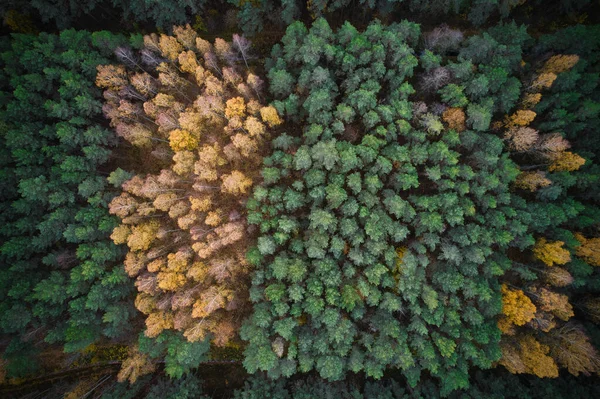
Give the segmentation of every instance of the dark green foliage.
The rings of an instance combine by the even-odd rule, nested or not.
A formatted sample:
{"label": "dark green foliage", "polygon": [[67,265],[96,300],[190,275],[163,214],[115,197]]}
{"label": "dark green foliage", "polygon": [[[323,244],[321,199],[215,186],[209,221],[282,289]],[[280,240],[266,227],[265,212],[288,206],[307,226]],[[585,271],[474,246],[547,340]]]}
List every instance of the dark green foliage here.
{"label": "dark green foliage", "polygon": [[[472,36],[466,40],[459,52],[459,59],[464,65],[451,63],[448,67],[459,80],[470,102],[474,102],[467,111],[470,122],[475,130],[487,130],[492,113],[507,114],[514,108],[521,93],[521,83],[514,75],[519,69],[523,54],[531,44],[531,39],[525,25],[518,26],[514,22],[507,24],[501,24],[490,29],[480,35]],[[456,89],[447,86],[439,90],[444,102],[451,106],[461,106],[452,104],[461,98]]]}
{"label": "dark green foliage", "polygon": [[210,344],[210,340],[208,339],[202,341],[192,342],[187,341],[180,332],[166,331],[155,338],[148,338],[142,333],[139,337],[139,350],[154,359],[164,359],[165,365],[165,372],[170,378],[178,379],[185,375],[189,374],[191,370],[197,368],[200,363],[205,360]]}
{"label": "dark green foliage", "polygon": [[193,374],[188,374],[183,377],[176,379],[167,378],[163,375],[159,375],[158,378],[142,377],[132,385],[127,382],[121,383],[115,383],[111,386],[103,391],[101,399],[130,399],[142,397],[148,399],[209,399],[209,397],[202,394],[202,383],[199,377]]}
{"label": "dark green foliage", "polygon": [[[163,29],[171,29],[173,25],[184,24],[193,20],[192,16],[204,10],[210,2],[203,0],[190,1],[184,0],[57,0],[39,0],[35,1],[19,0],[8,0],[0,6],[0,16],[8,10],[15,9],[23,13],[30,13],[37,16],[44,22],[49,22],[62,30],[76,25],[80,26],[80,19],[93,17],[100,19],[99,17],[125,22],[132,20],[140,23],[149,22]],[[221,2],[217,0],[211,3],[216,6]]]}
{"label": "dark green foliage", "polygon": [[[458,0],[454,1],[440,0],[384,0],[380,1],[362,0],[355,2],[348,0],[339,0],[331,1],[327,0],[315,1],[293,0],[265,0],[251,1],[227,0],[232,5],[238,8],[238,19],[245,33],[252,34],[259,32],[271,25],[286,25],[302,16],[303,12],[310,14],[312,18],[327,16],[335,17],[337,13],[347,11],[347,17],[363,15],[367,16],[376,14],[385,16],[389,15],[395,10],[401,9],[401,15],[411,14],[425,18],[439,17],[445,15],[467,14],[470,22],[475,25],[481,25],[491,20],[502,19],[508,17],[513,8],[522,2],[518,0]],[[583,0],[586,4],[587,0]]]}
{"label": "dark green foliage", "polygon": [[198,377],[192,374],[189,374],[184,377],[174,380],[161,379],[158,383],[151,388],[146,397],[146,399],[161,399],[165,398],[188,399],[209,399],[207,395],[202,395],[201,382]]}
{"label": "dark green foliage", "polygon": [[[300,143],[284,151],[275,150],[265,171],[280,168],[284,180],[267,179],[249,203],[249,220],[261,229],[251,296],[256,309],[240,333],[249,343],[244,364],[249,371],[266,370],[271,377],[315,370],[326,380],[341,380],[350,372],[364,371],[367,376],[379,378],[388,367],[400,368],[413,387],[424,370],[441,379],[443,394],[467,386],[469,366],[489,367],[500,357],[495,315],[501,310],[496,276],[503,273],[489,258],[521,234],[507,187],[519,171],[503,152],[502,140],[485,132],[491,120],[491,104],[470,104],[468,114],[474,129],[459,133],[446,129],[438,116],[423,103],[412,103],[409,79],[420,60],[432,71],[431,59],[442,60],[432,53],[419,60],[413,50],[419,39],[419,26],[404,22],[386,27],[374,22],[362,33],[346,22],[335,34],[324,19],[317,20],[309,30],[300,23],[291,24],[280,45],[274,46],[269,72],[277,107],[287,118],[305,126]],[[297,198],[291,207],[284,197]],[[279,76],[285,76],[286,84],[281,86]],[[293,155],[293,163],[282,161]]]}
{"label": "dark green foliage", "polygon": [[[130,298],[131,289],[128,277],[119,263],[123,253],[108,237],[118,222],[105,209],[113,194],[106,190],[106,166],[116,141],[114,133],[98,124],[101,116],[101,93],[94,85],[97,64],[108,62],[102,54],[111,50],[95,46],[106,33],[93,34],[83,31],[67,30],[59,36],[44,34],[37,36],[19,34],[12,36],[9,47],[0,54],[4,67],[1,74],[3,104],[0,110],[1,125],[0,138],[3,184],[0,262],[3,266],[0,275],[0,326],[1,332],[26,337],[45,338],[46,342],[64,344],[65,351],[77,351],[104,336],[114,338],[130,330],[129,321],[134,311]],[[115,36],[112,43],[124,42],[123,37]]]}
{"label": "dark green foliage", "polygon": [[[436,399],[442,397],[434,383],[427,381],[410,390],[403,379],[390,377],[377,381],[368,380],[363,382],[359,380],[333,383],[312,377],[297,379],[270,381],[262,376],[253,376],[246,381],[244,388],[235,391],[234,399],[257,399],[262,398],[285,399],[306,399],[310,398],[329,399],[412,399],[421,398]],[[558,399],[585,398],[593,398],[600,395],[600,391],[596,377],[585,377],[575,378],[571,376],[558,379],[542,379],[530,376],[519,377],[500,370],[483,372],[479,370],[473,374],[472,384],[468,389],[448,395],[452,399],[539,399],[554,398]]]}

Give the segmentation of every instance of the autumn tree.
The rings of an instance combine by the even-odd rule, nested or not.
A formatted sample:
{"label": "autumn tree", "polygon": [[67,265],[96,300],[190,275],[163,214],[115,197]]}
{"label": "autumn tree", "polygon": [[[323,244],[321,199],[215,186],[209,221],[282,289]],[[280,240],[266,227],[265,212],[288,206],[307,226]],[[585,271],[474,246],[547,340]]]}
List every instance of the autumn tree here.
{"label": "autumn tree", "polygon": [[[135,278],[138,291],[136,305],[146,316],[146,336],[155,338],[171,330],[179,330],[191,343],[211,337],[217,345],[224,345],[235,336],[242,315],[246,312],[248,271],[245,253],[251,235],[246,231],[244,203],[254,183],[261,179],[258,168],[269,131],[283,122],[273,107],[261,105],[262,88],[260,79],[247,69],[251,60],[249,42],[238,35],[232,44],[218,38],[213,45],[200,37],[189,26],[174,28],[175,36],[150,34],[144,37],[144,45],[139,52],[119,48],[123,64],[99,67],[96,83],[105,90],[104,112],[119,136],[140,148],[162,168],[159,172],[139,170],[137,175],[122,184],[123,192],[110,203],[109,210],[123,221],[112,233],[115,243],[126,243],[129,249],[124,267],[130,277]],[[132,368],[140,359],[134,356],[127,367]]]}
{"label": "autumn tree", "polygon": [[536,243],[532,250],[535,257],[548,266],[559,265],[563,265],[570,261],[571,257],[569,251],[563,248],[564,242],[558,241],[550,242],[542,237],[536,241]]}
{"label": "autumn tree", "polygon": [[512,325],[521,326],[532,320],[535,316],[536,308],[529,298],[520,290],[516,289],[512,289],[503,284],[501,289],[502,295],[502,312],[503,316],[499,322],[499,329],[505,333],[509,333],[512,329]]}
{"label": "autumn tree", "polygon": [[582,233],[576,233],[575,236],[576,240],[581,244],[576,248],[576,255],[584,260],[588,263],[593,266],[600,266],[600,238],[596,237],[590,238],[586,238]]}

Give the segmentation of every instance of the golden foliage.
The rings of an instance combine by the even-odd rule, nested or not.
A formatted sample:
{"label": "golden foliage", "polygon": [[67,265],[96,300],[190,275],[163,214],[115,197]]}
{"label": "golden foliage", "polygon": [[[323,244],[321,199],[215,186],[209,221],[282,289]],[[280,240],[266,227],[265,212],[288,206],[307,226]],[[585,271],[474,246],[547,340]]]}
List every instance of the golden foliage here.
{"label": "golden foliage", "polygon": [[209,226],[218,226],[222,221],[222,216],[220,212],[218,211],[212,211],[208,212],[204,222],[206,224]]}
{"label": "golden foliage", "polygon": [[150,313],[146,319],[146,328],[145,335],[151,338],[158,336],[163,330],[173,328],[173,318],[172,314],[164,311],[160,311],[156,312]]}
{"label": "golden foliage", "polygon": [[569,320],[574,314],[573,309],[569,301],[568,296],[554,292],[545,288],[534,289],[532,291],[536,297],[536,302],[541,310],[550,313],[564,321]]}
{"label": "golden foliage", "polygon": [[534,257],[544,263],[548,266],[552,266],[556,264],[561,265],[568,263],[571,259],[569,251],[563,248],[564,242],[560,241],[549,242],[544,237],[538,239],[533,248]]}
{"label": "golden foliage", "polygon": [[464,111],[460,108],[448,108],[443,112],[442,117],[443,121],[447,123],[449,129],[453,129],[457,131],[457,132],[461,132],[465,130],[465,115]]}
{"label": "golden foliage", "polygon": [[178,60],[182,71],[192,74],[195,74],[198,67],[198,61],[194,52],[192,51],[188,51],[178,54]]}
{"label": "golden foliage", "polygon": [[143,156],[163,169],[156,174],[138,175],[122,185],[124,193],[114,198],[109,207],[111,213],[121,217],[122,225],[113,230],[112,237],[116,243],[127,243],[129,250],[125,260],[125,270],[135,281],[138,292],[136,307],[146,315],[146,336],[155,336],[165,329],[178,329],[190,340],[198,340],[211,333],[215,343],[222,345],[237,332],[246,305],[240,299],[248,285],[246,253],[248,232],[245,220],[245,202],[258,172],[269,129],[283,123],[275,108],[260,103],[264,82],[245,67],[236,65],[237,55],[229,42],[219,39],[212,45],[187,26],[173,28],[174,36],[150,34],[144,37],[145,72],[129,66],[107,66],[99,70],[98,85],[106,90],[103,110],[120,137],[140,148]]}
{"label": "golden foliage", "polygon": [[138,225],[131,228],[131,233],[127,240],[127,244],[132,251],[139,251],[148,250],[155,239],[158,231],[159,226],[158,222],[152,221]]}
{"label": "golden foliage", "polygon": [[189,197],[189,200],[191,205],[191,209],[194,210],[203,212],[207,211],[212,208],[211,207],[212,202],[210,197],[199,198],[193,197]]}
{"label": "golden foliage", "polygon": [[229,301],[234,298],[232,291],[221,288],[222,287],[211,286],[210,288],[203,292],[200,298],[193,305],[192,317],[197,318],[203,318],[220,309],[224,309]]}
{"label": "golden foliage", "polygon": [[509,332],[513,325],[520,326],[524,325],[535,317],[536,307],[526,295],[520,290],[510,288],[504,284],[501,286],[502,300],[502,311],[503,317],[499,320],[498,325],[499,329],[504,332]]}
{"label": "golden foliage", "polygon": [[177,39],[185,48],[190,49],[194,49],[196,44],[197,34],[195,30],[188,24],[184,25],[186,26],[174,26],[173,31]]}
{"label": "golden foliage", "polygon": [[178,198],[176,194],[171,192],[163,193],[158,195],[155,199],[153,203],[154,207],[158,210],[168,212],[170,208],[174,205]]}
{"label": "golden foliage", "polygon": [[550,88],[558,76],[554,73],[550,72],[543,72],[535,78],[531,86],[533,90],[540,90]]}
{"label": "golden foliage", "polygon": [[542,97],[541,93],[528,93],[526,94],[525,94],[522,100],[522,104],[523,108],[527,109],[531,109],[541,101],[541,97]]}
{"label": "golden foliage", "polygon": [[186,111],[187,112],[182,112],[179,116],[179,124],[181,128],[190,132],[199,138],[201,135],[204,123],[205,123],[202,114],[194,110]]}
{"label": "golden foliage", "polygon": [[193,150],[198,147],[198,139],[188,131],[180,129],[176,129],[170,132],[169,138],[169,142],[171,147],[174,151]]}
{"label": "golden foliage", "polygon": [[174,61],[178,59],[179,54],[183,52],[183,48],[181,44],[177,40],[175,37],[169,36],[161,33],[159,40],[159,47],[162,54],[164,56],[171,61]]}
{"label": "golden foliage", "polygon": [[173,157],[174,164],[173,167],[173,171],[177,174],[183,176],[192,173],[193,169],[194,169],[194,165],[197,159],[194,153],[190,151],[178,151]]}
{"label": "golden foliage", "polygon": [[230,174],[221,176],[223,182],[222,186],[223,192],[236,195],[245,194],[252,185],[252,180],[244,175],[244,174],[234,169]]}
{"label": "golden foliage", "polygon": [[155,372],[155,365],[147,355],[139,351],[137,347],[133,347],[131,350],[129,355],[126,360],[122,362],[121,368],[117,376],[117,380],[120,382],[129,381],[130,384],[134,384],[140,377]]}
{"label": "golden foliage", "polygon": [[516,342],[513,343],[501,342],[502,357],[499,362],[502,365],[510,372],[514,374],[526,373],[535,375],[541,378],[548,377],[554,378],[558,377],[558,367],[552,358],[548,355],[550,348],[546,345],[540,344],[532,335],[521,335],[516,338]]}
{"label": "golden foliage", "polygon": [[229,119],[236,117],[244,117],[246,110],[246,105],[244,99],[241,97],[237,97],[227,100],[226,103],[225,116]]}
{"label": "golden foliage", "polygon": [[510,127],[515,126],[526,126],[530,124],[534,120],[536,116],[536,112],[529,110],[519,110],[509,117],[506,125]]}
{"label": "golden foliage", "polygon": [[259,138],[264,135],[266,130],[265,125],[260,122],[256,117],[250,116],[245,120],[244,124],[244,128],[252,138]]}
{"label": "golden foliage", "polygon": [[548,170],[553,172],[566,171],[574,171],[578,169],[586,163],[585,159],[580,156],[576,154],[571,152],[566,151],[562,152],[555,157],[554,158],[552,164],[548,168]]}
{"label": "golden foliage", "polygon": [[544,72],[558,74],[566,71],[572,68],[579,60],[579,56],[575,55],[555,55],[550,58],[544,65],[542,69]]}
{"label": "golden foliage", "polygon": [[239,134],[234,135],[231,139],[232,143],[242,156],[247,157],[254,153],[258,152],[258,145],[257,141],[245,134]]}
{"label": "golden foliage", "polygon": [[545,177],[544,172],[538,171],[533,172],[521,172],[517,177],[514,183],[515,187],[519,188],[533,192],[540,188],[545,187],[551,185],[552,181]]}
{"label": "golden foliage", "polygon": [[131,230],[129,226],[125,225],[120,225],[116,227],[115,227],[110,237],[116,245],[127,243],[126,242],[131,233]]}
{"label": "golden foliage", "polygon": [[162,271],[157,274],[158,287],[165,291],[176,291],[185,285],[186,281],[185,275],[179,273],[174,271]]}
{"label": "golden foliage", "polygon": [[270,128],[275,127],[280,125],[283,121],[279,116],[276,109],[272,106],[268,106],[260,108],[260,114],[263,122],[265,122]]}
{"label": "golden foliage", "polygon": [[144,268],[147,261],[145,254],[141,253],[132,252],[128,252],[125,258],[124,263],[125,269],[130,277],[134,277],[138,275],[140,271]]}
{"label": "golden foliage", "polygon": [[113,89],[120,89],[128,84],[126,69],[120,65],[98,65],[97,68],[98,73],[97,74],[95,83],[98,87],[102,88]]}
{"label": "golden foliage", "polygon": [[600,266],[600,238],[586,238],[580,233],[575,233],[574,235],[577,240],[581,244],[576,249],[576,255],[582,259],[587,263],[593,266]]}

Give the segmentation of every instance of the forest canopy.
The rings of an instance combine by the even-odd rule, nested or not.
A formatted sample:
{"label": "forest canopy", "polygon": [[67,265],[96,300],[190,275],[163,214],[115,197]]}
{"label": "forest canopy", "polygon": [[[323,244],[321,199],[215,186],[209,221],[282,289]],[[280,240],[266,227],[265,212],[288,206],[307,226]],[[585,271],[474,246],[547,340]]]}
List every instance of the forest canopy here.
{"label": "forest canopy", "polygon": [[62,8],[53,1],[26,2],[11,0],[0,6],[4,22],[0,51],[0,394],[19,398],[21,394],[103,398],[180,397],[286,398],[549,397],[596,397],[598,393],[600,321],[600,169],[598,165],[600,114],[600,29],[593,16],[598,6],[587,1],[552,1],[544,11],[540,1],[270,1],[67,1]]}

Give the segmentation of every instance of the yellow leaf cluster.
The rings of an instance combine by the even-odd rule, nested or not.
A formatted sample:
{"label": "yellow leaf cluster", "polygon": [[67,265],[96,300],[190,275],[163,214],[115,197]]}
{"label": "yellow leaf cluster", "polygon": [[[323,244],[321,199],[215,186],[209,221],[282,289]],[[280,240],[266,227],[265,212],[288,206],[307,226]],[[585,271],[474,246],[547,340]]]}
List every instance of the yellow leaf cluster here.
{"label": "yellow leaf cluster", "polygon": [[542,187],[547,187],[553,182],[547,178],[543,172],[539,171],[534,172],[523,172],[518,175],[514,183],[515,187],[527,190],[533,192],[537,190]]}
{"label": "yellow leaf cluster", "polygon": [[542,97],[541,93],[527,93],[524,97],[522,101],[522,103],[523,107],[528,109],[532,108],[540,102]]}
{"label": "yellow leaf cluster", "polygon": [[198,67],[198,62],[196,56],[194,52],[190,50],[191,51],[184,51],[178,55],[178,60],[182,71],[192,74],[195,74]]}
{"label": "yellow leaf cluster", "polygon": [[235,170],[230,173],[221,177],[223,182],[222,185],[222,191],[226,193],[237,195],[241,194],[245,194],[252,184],[252,180],[244,175],[243,173]]}
{"label": "yellow leaf cluster", "polygon": [[131,230],[129,226],[125,225],[119,225],[113,229],[113,231],[110,237],[116,245],[117,244],[123,244],[127,242],[127,239],[131,233]]}
{"label": "yellow leaf cluster", "polygon": [[575,233],[575,237],[580,244],[580,246],[576,248],[576,255],[581,258],[587,263],[593,266],[600,266],[600,238],[586,238],[580,233]]}
{"label": "yellow leaf cluster", "polygon": [[185,130],[176,129],[170,132],[169,139],[169,143],[172,149],[176,152],[186,150],[195,150],[198,146],[198,139],[189,132]]}
{"label": "yellow leaf cluster", "polygon": [[535,258],[541,261],[548,266],[552,266],[556,264],[561,265],[568,263],[571,259],[569,251],[563,248],[564,242],[560,241],[548,242],[544,237],[538,239],[533,248],[533,253]]}
{"label": "yellow leaf cluster", "polygon": [[543,69],[544,72],[558,74],[566,71],[572,68],[579,60],[579,56],[575,55],[554,55],[544,64]]}
{"label": "yellow leaf cluster", "polygon": [[264,122],[270,127],[275,127],[279,125],[283,122],[281,118],[279,116],[276,109],[272,106],[267,106],[269,107],[262,107],[260,110],[260,114],[263,122]]}
{"label": "yellow leaf cluster", "polygon": [[568,320],[574,316],[573,308],[569,302],[568,296],[554,292],[545,288],[534,289],[534,291],[537,296],[537,302],[541,310],[550,313],[564,321]]}
{"label": "yellow leaf cluster", "polygon": [[502,312],[503,316],[498,323],[500,330],[504,332],[509,332],[513,325],[520,326],[524,325],[535,317],[536,307],[526,295],[520,290],[512,289],[504,284],[501,286],[502,300]]}
{"label": "yellow leaf cluster", "polygon": [[554,82],[557,78],[557,74],[550,72],[544,72],[537,76],[532,84],[532,88],[536,90],[546,89],[551,87]]}
{"label": "yellow leaf cluster", "polygon": [[[215,344],[224,345],[237,331],[245,305],[237,291],[246,289],[248,268],[245,257],[248,232],[244,215],[244,204],[258,170],[269,129],[284,123],[275,108],[260,103],[264,83],[259,77],[235,65],[237,54],[235,46],[219,38],[214,45],[200,38],[190,26],[173,28],[173,36],[152,34],[144,36],[145,72],[130,66],[107,66],[99,70],[98,85],[105,89],[106,105],[103,110],[120,137],[147,150],[148,155],[139,169],[154,172],[136,176],[122,186],[124,193],[110,203],[110,212],[120,217],[123,223],[112,232],[113,241],[130,246],[125,261],[125,270],[135,281],[138,292],[136,307],[146,315],[146,336],[155,337],[167,328],[181,331],[188,340],[195,341],[210,334]],[[140,357],[128,361],[127,367],[135,373],[136,364],[142,365]]]}
{"label": "yellow leaf cluster", "polygon": [[132,232],[128,238],[127,244],[132,251],[141,251],[148,250],[156,237],[159,227],[158,222],[153,221],[145,223],[132,227],[131,230]]}
{"label": "yellow leaf cluster", "polygon": [[164,330],[173,328],[173,317],[171,313],[163,311],[158,312],[150,313],[146,319],[146,328],[145,335],[151,338],[158,336]]}
{"label": "yellow leaf cluster", "polygon": [[218,226],[222,221],[222,216],[220,212],[218,211],[212,211],[207,213],[207,215],[204,222],[206,224],[209,226]]}
{"label": "yellow leaf cluster", "polygon": [[252,116],[246,119],[244,123],[244,128],[248,133],[251,137],[260,137],[264,135],[266,129],[265,128],[264,124],[263,124],[256,118]]}
{"label": "yellow leaf cluster", "polygon": [[175,173],[182,176],[190,173],[193,171],[195,162],[196,162],[196,157],[194,153],[190,151],[180,151],[175,153],[173,157],[174,164],[172,168]]}
{"label": "yellow leaf cluster", "polygon": [[127,380],[133,385],[140,377],[155,371],[155,365],[146,354],[139,352],[138,348],[134,347],[129,356],[123,362],[117,377],[119,382],[123,382]]}
{"label": "yellow leaf cluster", "polygon": [[241,97],[235,97],[227,100],[226,104],[225,115],[229,119],[236,117],[244,117],[246,110],[246,105],[244,99]]}
{"label": "yellow leaf cluster", "polygon": [[189,200],[191,205],[191,209],[203,212],[208,211],[211,207],[212,202],[210,198],[210,197],[199,198],[195,197],[189,197]]}
{"label": "yellow leaf cluster", "polygon": [[162,271],[157,274],[158,287],[165,291],[175,291],[179,289],[185,285],[186,281],[185,275],[179,273],[174,271]]}
{"label": "yellow leaf cluster", "polygon": [[159,44],[160,50],[163,55],[171,61],[177,60],[179,55],[183,50],[183,46],[179,43],[175,37],[170,36],[163,34],[160,35]]}
{"label": "yellow leaf cluster", "polygon": [[97,68],[98,74],[97,72],[96,82],[95,82],[98,87],[112,89],[117,89],[126,86],[128,83],[126,71],[124,67],[120,65],[99,65]]}
{"label": "yellow leaf cluster", "polygon": [[203,126],[204,126],[204,121],[202,116],[199,112],[193,111],[187,111],[179,114],[179,123],[182,129],[186,130],[199,137],[201,135]]}
{"label": "yellow leaf cluster", "polygon": [[548,377],[554,378],[558,377],[558,367],[552,358],[548,355],[550,348],[546,345],[540,344],[532,335],[522,335],[517,338],[517,342],[513,344],[505,343],[501,344],[502,353],[502,357],[499,363],[506,367],[508,371],[514,374],[526,373],[535,375],[541,378]]}
{"label": "yellow leaf cluster", "polygon": [[526,126],[530,124],[534,120],[536,116],[536,112],[529,110],[518,110],[517,112],[510,116],[509,120],[507,124],[509,126]]}
{"label": "yellow leaf cluster", "polygon": [[568,171],[574,171],[578,169],[585,164],[586,160],[577,154],[565,151],[558,154],[553,160],[552,164],[548,168],[548,170],[553,172]]}

